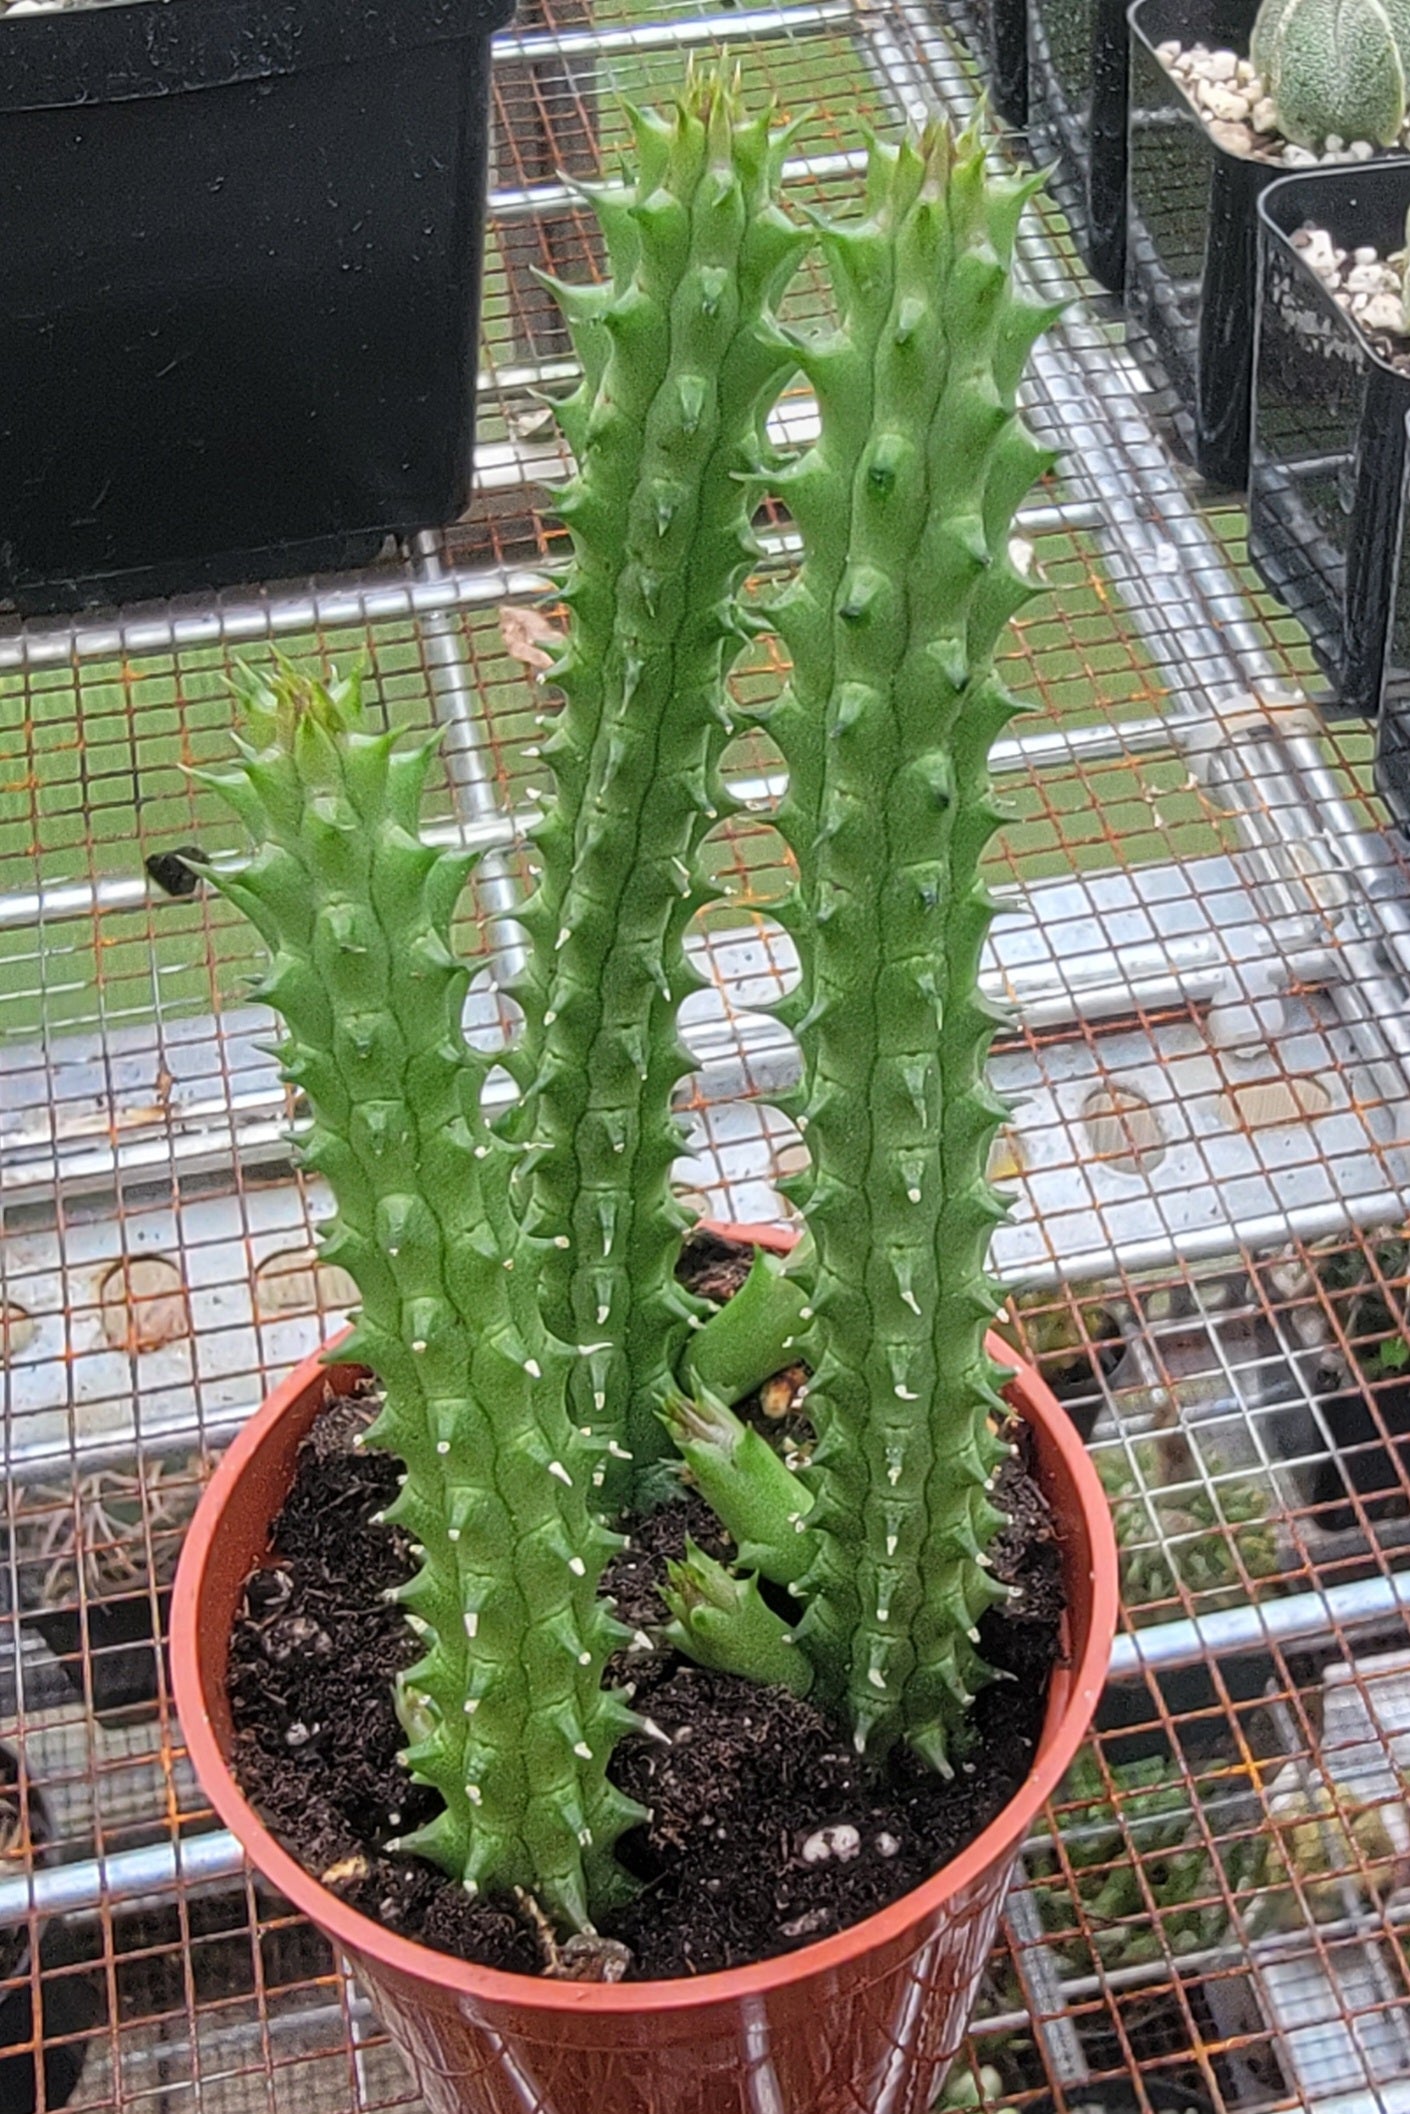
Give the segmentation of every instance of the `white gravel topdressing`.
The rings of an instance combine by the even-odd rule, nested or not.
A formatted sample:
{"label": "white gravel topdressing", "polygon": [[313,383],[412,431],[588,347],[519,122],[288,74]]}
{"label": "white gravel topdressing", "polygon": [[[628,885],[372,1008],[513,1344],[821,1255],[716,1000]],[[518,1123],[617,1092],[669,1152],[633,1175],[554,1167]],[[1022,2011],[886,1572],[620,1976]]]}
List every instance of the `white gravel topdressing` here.
{"label": "white gravel topdressing", "polygon": [[1328,231],[1309,224],[1293,233],[1289,239],[1306,264],[1347,313],[1366,331],[1382,334],[1397,341],[1397,350],[1404,347],[1410,337],[1406,330],[1400,269],[1370,245],[1361,246],[1349,252],[1337,246]]}
{"label": "white gravel topdressing", "polygon": [[[1274,105],[1249,61],[1230,50],[1195,45],[1185,48],[1174,39],[1157,46],[1157,57],[1183,89],[1219,144],[1229,152],[1252,156],[1291,169],[1370,160],[1380,150],[1368,140],[1345,141],[1331,135],[1322,153],[1288,142],[1278,133]],[[1410,122],[1401,143],[1410,148]]]}

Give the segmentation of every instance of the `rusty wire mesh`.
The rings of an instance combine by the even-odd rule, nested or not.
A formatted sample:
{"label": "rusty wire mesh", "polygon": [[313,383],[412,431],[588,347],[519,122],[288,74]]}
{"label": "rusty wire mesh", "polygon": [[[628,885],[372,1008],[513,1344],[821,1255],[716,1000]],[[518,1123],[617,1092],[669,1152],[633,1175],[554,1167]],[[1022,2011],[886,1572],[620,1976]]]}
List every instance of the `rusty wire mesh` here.
{"label": "rusty wire mesh", "polygon": [[[1235,512],[1197,505],[1148,426],[1102,304],[1078,299],[1030,389],[1034,422],[1072,450],[1021,526],[1053,591],[1016,626],[1007,674],[1030,706],[999,761],[1012,818],[992,857],[1004,903],[989,972],[1015,1010],[995,1071],[1018,1105],[995,1158],[1017,1201],[997,1255],[1016,1292],[1010,1327],[1090,1435],[1121,1537],[1126,1631],[1094,1739],[1029,1853],[965,2062],[1000,2105],[1072,2104],[1121,2082],[1152,2104],[1252,2108],[1410,2106],[1404,1930],[1410,1909],[1410,1574],[1400,1568],[1410,1531],[1410,1119],[1401,853],[1383,832],[1363,729],[1323,722],[1299,700],[1312,668],[1298,633],[1248,578]],[[591,174],[622,145],[621,98],[671,90],[689,44],[732,47],[748,86],[805,115],[790,185],[796,198],[853,194],[862,117],[890,122],[921,93],[962,109],[975,89],[965,58],[923,9],[802,6],[775,17],[561,0],[526,13],[498,58],[477,497],[467,520],[357,582],[273,589],[106,623],[12,625],[0,638],[0,1281],[7,1477],[0,1598],[0,1834],[0,2010],[57,2100],[82,2054],[72,2107],[111,2113],[414,2107],[400,2063],[318,1937],[254,1887],[218,1839],[186,1766],[158,1642],[181,1528],[213,1457],[273,1380],[339,1324],[350,1290],[312,1247],[327,1198],[291,1164],[263,1018],[241,995],[256,958],[245,930],[179,863],[182,847],[235,857],[230,823],[188,773],[226,753],[233,667],[268,654],[368,663],[370,697],[394,724],[446,729],[433,823],[490,846],[463,944],[484,963],[474,1022],[491,1036],[503,1025],[490,973],[524,854],[505,818],[531,809],[541,694],[510,611],[533,605],[555,542],[548,489],[566,463],[535,393],[570,374],[567,343],[532,270],[594,270],[591,220],[558,178]],[[747,802],[715,847],[721,899],[697,935],[711,978],[688,1021],[703,1066],[685,1103],[693,1140],[681,1181],[719,1212],[752,1221],[778,1212],[772,1177],[801,1148],[767,1097],[789,1073],[789,1043],[766,1013],[792,966],[769,906],[786,884],[768,734],[750,727],[728,761]],[[1081,292],[1064,228],[1049,208],[1026,253],[1039,284]],[[785,673],[765,638],[735,675],[741,704],[764,709]],[[785,521],[768,521],[761,588],[787,557]],[[680,25],[683,49],[642,49],[641,23]],[[806,279],[794,313],[819,315],[824,290]]]}

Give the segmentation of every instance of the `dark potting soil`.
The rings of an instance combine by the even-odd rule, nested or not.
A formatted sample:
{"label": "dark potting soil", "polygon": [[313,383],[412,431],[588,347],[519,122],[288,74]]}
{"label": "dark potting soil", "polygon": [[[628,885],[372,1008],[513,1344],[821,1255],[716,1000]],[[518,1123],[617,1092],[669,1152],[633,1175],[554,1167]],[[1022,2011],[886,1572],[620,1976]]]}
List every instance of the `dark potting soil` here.
{"label": "dark potting soil", "polygon": [[[655,1587],[690,1535],[719,1555],[728,1547],[707,1507],[693,1494],[634,1522],[603,1583],[639,1642],[612,1662],[608,1678],[634,1684],[633,1705],[658,1731],[624,1739],[613,1761],[614,1780],[651,1811],[651,1822],[624,1837],[617,1854],[641,1883],[635,1898],[602,1929],[630,1949],[633,1980],[703,1973],[780,1954],[853,1924],[923,1882],[985,1827],[1027,1778],[1042,1720],[1063,1605],[1059,1558],[1047,1507],[1019,1456],[1002,1467],[996,1497],[1010,1518],[991,1550],[996,1575],[1021,1591],[981,1620],[981,1648],[990,1664],[1016,1677],[987,1685],[975,1703],[972,1753],[948,1782],[901,1752],[879,1769],[856,1756],[848,1731],[792,1695],[701,1670],[648,1640],[666,1614]],[[395,1461],[353,1450],[353,1436],[371,1417],[370,1399],[332,1398],[302,1447],[294,1484],[273,1532],[271,1560],[251,1576],[232,1640],[228,1684],[236,1735],[234,1770],[246,1795],[303,1866],[357,1910],[414,1940],[486,1966],[531,1974],[545,1971],[544,1945],[532,1920],[513,1900],[469,1901],[460,1885],[424,1860],[388,1853],[384,1844],[434,1816],[436,1794],[412,1783],[396,1757],[405,1740],[392,1703],[392,1681],[419,1653],[400,1610],[381,1596],[413,1569],[407,1537],[372,1520],[396,1494]]]}

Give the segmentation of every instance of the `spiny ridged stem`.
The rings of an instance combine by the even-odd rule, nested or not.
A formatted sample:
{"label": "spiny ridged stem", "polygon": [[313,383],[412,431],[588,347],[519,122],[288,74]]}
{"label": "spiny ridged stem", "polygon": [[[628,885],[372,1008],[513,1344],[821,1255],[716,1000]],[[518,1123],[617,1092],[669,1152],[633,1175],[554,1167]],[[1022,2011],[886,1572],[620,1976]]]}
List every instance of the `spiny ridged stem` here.
{"label": "spiny ridged stem", "polygon": [[[1014,415],[1018,374],[1049,313],[1017,300],[1010,285],[1013,233],[1033,183],[986,183],[980,144],[933,127],[898,146],[872,144],[865,216],[820,228],[840,315],[834,332],[798,342],[799,363],[818,397],[819,441],[779,483],[802,537],[803,566],[772,612],[794,662],[790,688],[768,721],[790,771],[778,825],[797,861],[797,892],[781,913],[800,950],[800,993],[777,1010],[800,1040],[805,1085],[795,1104],[812,1164],[791,1187],[817,1249],[811,1319],[802,1338],[817,1442],[804,1477],[812,1508],[794,1507],[807,1565],[790,1562],[781,1535],[791,1507],[772,1470],[767,1491],[746,1448],[720,1417],[677,1418],[688,1459],[769,1576],[784,1577],[805,1610],[791,1637],[821,1701],[848,1710],[859,1748],[883,1752],[901,1736],[942,1769],[981,1679],[977,1621],[996,1596],[984,1551],[1000,1520],[988,1494],[1005,1445],[994,1429],[1005,1414],[983,1337],[1000,1299],[985,1260],[1003,1205],[987,1181],[987,1155],[1004,1109],[984,1079],[995,1017],[977,981],[992,908],[979,863],[999,817],[990,799],[988,751],[1016,708],[995,676],[992,656],[1010,618],[1034,591],[1009,560],[1009,532],[1018,503],[1047,464]],[[683,1637],[699,1629],[711,1664],[746,1673],[762,1664],[758,1609],[735,1623],[717,1580],[678,1580],[672,1607]]]}
{"label": "spiny ridged stem", "polygon": [[805,1086],[797,1106],[812,1164],[795,1188],[818,1251],[808,1406],[819,1437],[810,1466],[812,1563],[799,1588],[807,1606],[796,1640],[815,1666],[819,1695],[846,1704],[860,1744],[883,1750],[901,1735],[941,1767],[980,1679],[976,1623],[996,1596],[983,1553],[1000,1520],[987,1491],[1005,1447],[991,1426],[1005,1414],[983,1338],[1001,1295],[985,1269],[990,1238],[1005,1209],[986,1178],[989,1147],[1005,1110],[984,1077],[996,1015],[979,990],[980,955],[993,911],[979,861],[1000,818],[990,798],[988,751],[1016,708],[993,672],[993,653],[1010,618],[1035,591],[1009,560],[1015,507],[1048,462],[1015,418],[1015,389],[1028,349],[1050,315],[1015,298],[1010,271],[1014,229],[1033,182],[988,183],[979,140],[935,127],[898,145],[872,145],[865,217],[821,230],[841,318],[834,333],[799,350],[818,399],[820,438],[783,487],[804,543],[804,565],[772,613],[793,659],[792,685],[769,722],[791,774],[779,826],[796,857],[800,882],[788,919],[803,958],[803,996],[784,1009],[802,1047]]}
{"label": "spiny ridged stem", "polygon": [[[681,944],[691,917],[713,898],[698,857],[703,838],[728,807],[717,769],[731,726],[724,681],[744,635],[733,598],[756,552],[749,521],[758,497],[763,421],[794,361],[769,318],[806,241],[775,205],[785,135],[739,115],[736,96],[719,76],[689,90],[673,115],[632,114],[640,167],[634,188],[587,194],[607,236],[613,279],[607,289],[556,289],[584,365],[584,384],[558,412],[578,473],[558,504],[574,544],[563,596],[572,617],[567,645],[552,675],[565,703],[546,752],[556,791],[536,835],[542,877],[524,915],[531,957],[518,989],[527,1027],[511,1063],[524,1095],[510,1131],[532,1143],[528,1224],[547,1242],[540,1286],[548,1328],[584,1351],[571,1385],[575,1418],[611,1435],[631,1455],[636,1479],[666,1447],[656,1412],[673,1379],[689,1329],[706,1311],[674,1279],[685,1215],[671,1194],[671,1167],[683,1147],[671,1095],[692,1064],[676,1030],[678,1005],[696,985]],[[609,1494],[627,1496],[632,1479],[611,1468]]]}
{"label": "spiny ridged stem", "polygon": [[486,1062],[466,1045],[460,1022],[469,971],[449,952],[449,925],[471,862],[420,842],[420,804],[434,743],[398,752],[393,736],[366,729],[355,681],[328,688],[291,674],[247,693],[251,741],[237,770],[206,779],[238,811],[258,848],[240,876],[212,878],[258,927],[273,957],[260,993],[284,1018],[283,1072],[306,1093],[315,1120],[302,1146],[303,1163],[328,1180],[338,1209],[323,1250],[352,1273],[362,1307],[344,1358],[367,1363],[383,1386],[384,1404],[367,1440],[401,1457],[407,1474],[388,1517],[414,1536],[420,1568],[400,1595],[424,1648],[398,1687],[412,1773],[442,1794],[445,1811],[402,1845],[432,1857],[474,1890],[531,1889],[561,1919],[579,1927],[622,1880],[611,1850],[638,1811],[606,1781],[606,1762],[631,1713],[601,1685],[607,1657],[626,1634],[596,1592],[606,1558],[620,1543],[599,1518],[603,1443],[580,1432],[565,1411],[570,1354],[543,1330],[534,1287],[540,1253],[513,1220],[509,1177],[516,1150],[489,1130],[480,1109]]}

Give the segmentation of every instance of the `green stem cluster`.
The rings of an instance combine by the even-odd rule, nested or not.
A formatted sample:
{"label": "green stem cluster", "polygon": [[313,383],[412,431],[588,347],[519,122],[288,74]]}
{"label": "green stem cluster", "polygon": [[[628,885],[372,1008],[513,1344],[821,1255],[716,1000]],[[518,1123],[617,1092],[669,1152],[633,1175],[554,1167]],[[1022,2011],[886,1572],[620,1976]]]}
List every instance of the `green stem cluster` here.
{"label": "green stem cluster", "polygon": [[[984,1262],[1001,1206],[984,1173],[1001,1107],[983,1081],[994,1017],[977,984],[991,909],[979,865],[998,818],[989,795],[987,753],[1015,708],[993,673],[994,648],[1031,589],[1008,559],[1013,512],[1047,461],[1018,424],[1014,388],[1045,313],[1014,298],[1010,252],[1030,184],[989,184],[978,140],[934,127],[898,146],[873,144],[863,217],[818,229],[839,321],[823,335],[785,334],[774,311],[809,239],[778,211],[785,134],[744,117],[718,77],[691,87],[671,117],[634,115],[636,182],[591,194],[611,259],[609,285],[558,291],[583,363],[583,385],[559,413],[579,469],[563,503],[574,554],[561,588],[570,612],[536,893],[525,909],[524,1037],[509,1057],[521,1098],[496,1125],[484,1113],[487,1062],[461,1031],[468,971],[451,949],[451,920],[472,861],[422,844],[419,813],[433,745],[403,751],[364,722],[355,683],[253,682],[241,765],[218,783],[259,847],[243,874],[217,883],[254,919],[273,955],[263,994],[284,1017],[283,1064],[314,1112],[304,1160],[330,1183],[338,1212],[325,1243],[362,1295],[352,1346],[385,1391],[369,1442],[398,1454],[407,1472],[389,1517],[413,1536],[420,1568],[401,1596],[424,1647],[398,1691],[409,1765],[445,1806],[409,1843],[482,1891],[527,1888],[562,1922],[583,1927],[623,1881],[613,1845],[637,1815],[605,1773],[631,1712],[603,1678],[622,1631],[598,1588],[617,1540],[603,1516],[636,1499],[670,1439],[738,1546],[730,1568],[692,1551],[673,1574],[674,1635],[704,1662],[811,1693],[850,1716],[859,1748],[881,1753],[900,1738],[945,1768],[978,1680],[977,1622],[997,1593],[986,1566],[1003,1408],[983,1335],[999,1299]],[[765,488],[764,419],[798,368],[816,391],[821,435],[802,461],[773,477],[801,531],[804,563],[772,613],[793,660],[792,686],[769,720],[791,780],[779,822],[798,869],[785,919],[801,955],[801,992],[782,1009],[803,1053],[798,1111],[812,1165],[795,1189],[811,1236],[789,1264],[762,1258],[735,1304],[710,1323],[675,1283],[684,1216],[671,1195],[688,924],[707,901],[701,847],[727,806],[719,779],[755,507]],[[800,1352],[812,1368],[813,1461],[798,1476],[730,1405]]]}

